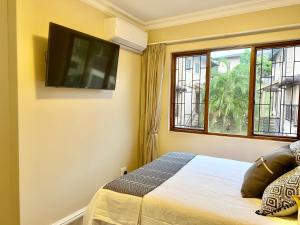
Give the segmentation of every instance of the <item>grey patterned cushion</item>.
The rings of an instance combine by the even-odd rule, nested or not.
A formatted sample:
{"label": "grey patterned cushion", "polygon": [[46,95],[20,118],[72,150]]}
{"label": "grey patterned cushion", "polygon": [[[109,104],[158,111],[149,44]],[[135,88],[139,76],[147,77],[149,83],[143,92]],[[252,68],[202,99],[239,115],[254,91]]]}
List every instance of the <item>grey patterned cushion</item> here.
{"label": "grey patterned cushion", "polygon": [[295,158],[298,165],[300,165],[300,141],[297,141],[290,144],[290,149]]}
{"label": "grey patterned cushion", "polygon": [[298,208],[296,203],[292,197],[292,195],[299,195],[300,177],[300,165],[294,169],[281,176],[273,182],[265,189],[262,200],[262,205],[261,209],[256,211],[257,214],[267,216],[287,216],[292,214],[296,212]]}

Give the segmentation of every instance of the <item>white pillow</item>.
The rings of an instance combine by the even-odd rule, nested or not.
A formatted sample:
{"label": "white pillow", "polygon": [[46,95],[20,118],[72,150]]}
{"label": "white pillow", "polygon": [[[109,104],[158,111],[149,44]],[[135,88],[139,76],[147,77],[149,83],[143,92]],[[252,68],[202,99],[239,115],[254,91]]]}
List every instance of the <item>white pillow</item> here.
{"label": "white pillow", "polygon": [[262,204],[261,209],[256,211],[257,214],[265,216],[287,216],[297,212],[298,207],[295,201],[292,196],[295,195],[299,195],[300,179],[300,166],[297,166],[296,168],[286,173],[278,178],[269,185],[265,190],[262,199]]}
{"label": "white pillow", "polygon": [[290,144],[290,149],[293,154],[298,165],[300,165],[300,141],[297,141]]}

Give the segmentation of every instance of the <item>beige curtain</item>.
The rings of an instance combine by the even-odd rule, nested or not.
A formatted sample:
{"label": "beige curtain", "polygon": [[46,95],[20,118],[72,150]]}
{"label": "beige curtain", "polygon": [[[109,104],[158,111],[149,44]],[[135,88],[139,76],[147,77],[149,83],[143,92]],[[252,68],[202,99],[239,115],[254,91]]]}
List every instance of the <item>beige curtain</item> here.
{"label": "beige curtain", "polygon": [[158,141],[158,133],[160,120],[161,98],[162,81],[163,81],[165,61],[165,52],[166,46],[163,44],[159,44],[157,45],[152,45],[147,48],[142,57],[141,97],[140,120],[140,135],[139,139],[140,143],[140,155],[139,162],[141,166],[152,161],[157,157]]}

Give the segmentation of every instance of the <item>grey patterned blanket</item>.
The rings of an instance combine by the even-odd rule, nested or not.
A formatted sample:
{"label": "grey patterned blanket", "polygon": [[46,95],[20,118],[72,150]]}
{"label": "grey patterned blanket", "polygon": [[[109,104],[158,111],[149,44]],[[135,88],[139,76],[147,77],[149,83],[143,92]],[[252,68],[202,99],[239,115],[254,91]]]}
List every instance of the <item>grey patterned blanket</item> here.
{"label": "grey patterned blanket", "polygon": [[191,160],[197,155],[189,153],[171,152],[138,169],[111,182],[104,186],[103,188],[106,189],[121,193],[126,194],[142,197],[148,193],[153,190],[166,181],[175,174]]}

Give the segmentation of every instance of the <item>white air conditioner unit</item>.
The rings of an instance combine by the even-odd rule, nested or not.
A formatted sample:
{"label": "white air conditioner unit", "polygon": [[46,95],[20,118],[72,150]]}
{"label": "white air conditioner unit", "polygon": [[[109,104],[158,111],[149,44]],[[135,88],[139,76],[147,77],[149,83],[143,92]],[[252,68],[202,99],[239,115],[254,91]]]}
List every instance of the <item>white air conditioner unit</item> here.
{"label": "white air conditioner unit", "polygon": [[128,22],[120,18],[119,18],[113,17],[115,18],[108,18],[104,20],[104,34],[106,39],[118,44],[122,47],[129,50],[140,54],[145,50],[147,46],[148,36],[147,32]]}

